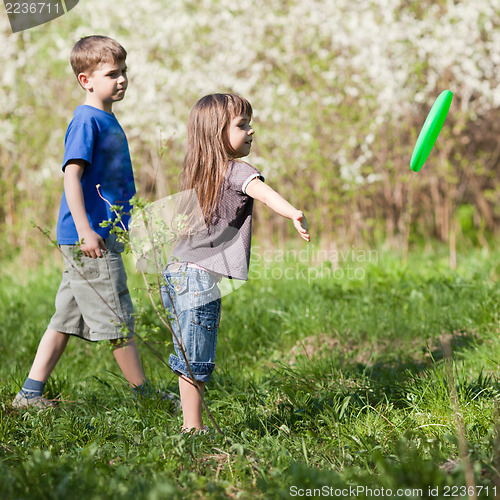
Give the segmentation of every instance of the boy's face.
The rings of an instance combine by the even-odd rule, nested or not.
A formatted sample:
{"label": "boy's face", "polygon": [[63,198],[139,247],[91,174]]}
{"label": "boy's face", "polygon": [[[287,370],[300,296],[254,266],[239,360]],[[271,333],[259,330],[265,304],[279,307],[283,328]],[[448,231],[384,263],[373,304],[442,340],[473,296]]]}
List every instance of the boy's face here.
{"label": "boy's face", "polygon": [[123,100],[128,84],[126,61],[121,62],[101,64],[94,72],[88,75],[81,73],[79,76],[79,80],[87,94],[86,103],[93,106],[111,113],[112,103]]}
{"label": "boy's face", "polygon": [[246,156],[250,153],[254,131],[250,124],[250,118],[247,116],[236,116],[231,120],[228,133],[229,137],[229,144],[232,151],[229,152],[232,158],[240,158]]}

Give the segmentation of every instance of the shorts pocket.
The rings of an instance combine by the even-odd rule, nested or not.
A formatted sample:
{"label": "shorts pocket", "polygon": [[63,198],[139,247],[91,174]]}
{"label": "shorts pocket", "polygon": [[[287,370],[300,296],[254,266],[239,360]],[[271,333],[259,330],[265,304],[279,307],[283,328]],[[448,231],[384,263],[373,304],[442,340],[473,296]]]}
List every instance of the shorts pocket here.
{"label": "shorts pocket", "polygon": [[66,263],[66,267],[70,278],[78,280],[79,279],[90,280],[98,278],[100,275],[100,270],[99,259],[93,259],[90,257],[81,256],[75,257],[70,253],[69,257],[70,261]]}

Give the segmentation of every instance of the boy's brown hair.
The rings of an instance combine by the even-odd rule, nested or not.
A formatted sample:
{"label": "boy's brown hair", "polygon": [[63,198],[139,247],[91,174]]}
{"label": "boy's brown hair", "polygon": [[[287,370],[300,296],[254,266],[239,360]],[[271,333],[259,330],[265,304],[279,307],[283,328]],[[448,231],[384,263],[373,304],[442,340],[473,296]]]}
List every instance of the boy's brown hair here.
{"label": "boy's brown hair", "polygon": [[126,59],[127,53],[123,47],[117,42],[109,37],[98,35],[93,35],[87,37],[81,38],[74,46],[72,50],[70,60],[72,68],[77,78],[80,73],[93,73],[101,64],[122,62]]}

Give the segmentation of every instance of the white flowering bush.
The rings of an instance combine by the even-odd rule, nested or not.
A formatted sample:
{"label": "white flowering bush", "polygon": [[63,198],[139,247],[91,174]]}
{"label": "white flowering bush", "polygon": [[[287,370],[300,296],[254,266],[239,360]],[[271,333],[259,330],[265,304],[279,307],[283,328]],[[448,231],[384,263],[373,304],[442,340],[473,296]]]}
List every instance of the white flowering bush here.
{"label": "white flowering bush", "polygon": [[[495,229],[500,218],[498,180],[495,176],[499,155],[496,148],[498,131],[500,43],[500,4],[498,0],[408,2],[404,0],[257,0],[250,5],[227,0],[150,0],[146,2],[122,0],[118,7],[98,0],[81,0],[77,7],[64,16],[41,27],[11,35],[6,15],[0,16],[0,156],[2,164],[0,223],[22,233],[28,215],[54,226],[62,183],[60,167],[65,129],[75,107],[84,99],[68,64],[72,45],[82,36],[99,33],[116,38],[127,48],[130,84],[125,100],[113,108],[128,136],[140,193],[152,199],[175,192],[189,111],[198,98],[211,92],[234,91],[248,98],[254,107],[255,147],[249,159],[283,195],[312,215],[314,233],[356,241],[368,238],[383,238],[405,233],[405,224],[412,222],[421,233],[446,239],[458,206],[465,203],[476,207],[475,225]],[[455,93],[447,121],[431,157],[418,175],[409,171],[409,159],[419,131],[434,99],[446,88]]]}

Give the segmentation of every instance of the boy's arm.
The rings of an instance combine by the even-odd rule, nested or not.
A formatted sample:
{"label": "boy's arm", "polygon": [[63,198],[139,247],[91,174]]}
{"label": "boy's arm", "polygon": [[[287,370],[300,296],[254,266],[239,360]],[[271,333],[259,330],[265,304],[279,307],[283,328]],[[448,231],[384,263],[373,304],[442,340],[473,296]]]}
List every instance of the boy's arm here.
{"label": "boy's arm", "polygon": [[262,202],[278,214],[293,221],[295,228],[303,239],[309,242],[310,238],[307,221],[302,211],[296,209],[280,195],[270,187],[258,178],[256,178],[251,180],[246,188],[246,193],[253,198]]}
{"label": "boy's arm", "polygon": [[64,181],[64,188],[67,202],[73,218],[78,234],[79,240],[81,243],[80,248],[85,256],[93,258],[102,257],[101,249],[106,251],[106,246],[102,237],[93,230],[88,219],[85,207],[83,192],[81,185],[81,179],[85,166],[85,161],[81,160],[72,160],[65,166]]}

